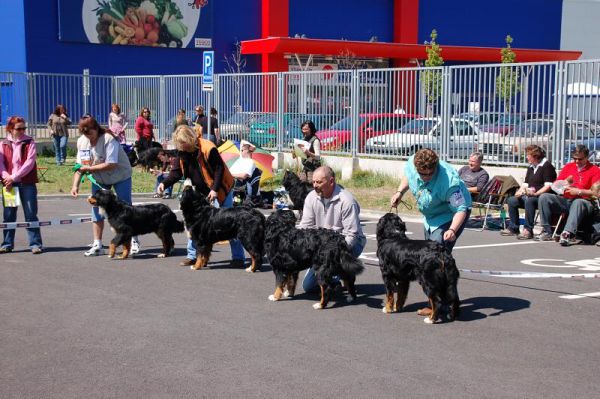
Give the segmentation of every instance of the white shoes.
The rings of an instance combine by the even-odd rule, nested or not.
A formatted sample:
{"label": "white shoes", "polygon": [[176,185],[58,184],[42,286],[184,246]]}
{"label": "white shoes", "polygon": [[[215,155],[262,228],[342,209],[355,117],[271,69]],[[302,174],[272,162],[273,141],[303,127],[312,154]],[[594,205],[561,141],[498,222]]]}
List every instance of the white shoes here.
{"label": "white shoes", "polygon": [[140,245],[138,240],[134,238],[133,238],[131,242],[131,247],[130,254],[134,255],[139,253],[140,251]]}
{"label": "white shoes", "polygon": [[84,256],[88,257],[93,256],[99,256],[104,254],[104,250],[101,244],[99,245],[94,244],[88,251],[84,252]]}

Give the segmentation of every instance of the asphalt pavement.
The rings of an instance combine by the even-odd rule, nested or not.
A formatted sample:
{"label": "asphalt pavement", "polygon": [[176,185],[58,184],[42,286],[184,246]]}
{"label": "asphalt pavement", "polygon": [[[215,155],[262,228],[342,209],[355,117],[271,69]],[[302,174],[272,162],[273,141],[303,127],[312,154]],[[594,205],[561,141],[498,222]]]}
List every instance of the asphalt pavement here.
{"label": "asphalt pavement", "polygon": [[[160,241],[154,236],[141,236],[142,253],[126,261],[82,256],[91,240],[90,223],[43,227],[44,254],[32,255],[28,249],[25,229],[18,229],[15,252],[0,256],[0,398],[335,398],[340,397],[363,398],[433,397],[456,398],[598,398],[599,325],[600,273],[599,247],[582,245],[564,248],[553,242],[518,241],[494,231],[465,231],[453,251],[461,272],[459,287],[461,314],[456,322],[428,325],[415,313],[427,300],[416,282],[412,284],[404,311],[387,315],[381,312],[384,290],[376,257],[375,225],[379,214],[365,210],[361,216],[369,242],[362,255],[366,270],[357,280],[358,300],[348,305],[340,292],[326,310],[312,309],[319,296],[300,292],[292,299],[272,303],[266,298],[274,292],[275,280],[267,262],[261,272],[251,274],[228,266],[229,245],[216,245],[208,269],[196,272],[178,265],[185,255],[185,234],[175,235],[177,249],[172,257],[159,259]],[[89,215],[89,205],[81,199],[53,198],[40,200],[40,220],[75,218]],[[405,218],[412,238],[422,238],[422,225],[415,216]],[[107,229],[104,241],[106,245],[114,233]],[[178,204],[174,199],[166,201],[175,210]]]}

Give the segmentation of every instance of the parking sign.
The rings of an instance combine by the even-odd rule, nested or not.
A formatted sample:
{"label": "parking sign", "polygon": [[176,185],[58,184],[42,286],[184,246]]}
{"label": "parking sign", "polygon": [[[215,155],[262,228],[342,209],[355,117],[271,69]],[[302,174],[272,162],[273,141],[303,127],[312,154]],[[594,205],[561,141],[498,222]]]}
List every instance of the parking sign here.
{"label": "parking sign", "polygon": [[214,51],[203,51],[203,76],[202,91],[213,91],[214,62]]}

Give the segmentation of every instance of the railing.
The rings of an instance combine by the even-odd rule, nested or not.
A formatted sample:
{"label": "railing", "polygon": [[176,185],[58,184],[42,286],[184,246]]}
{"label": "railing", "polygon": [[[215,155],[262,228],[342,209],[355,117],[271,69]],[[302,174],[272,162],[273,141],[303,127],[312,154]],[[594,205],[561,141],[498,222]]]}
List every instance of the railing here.
{"label": "railing", "polygon": [[26,117],[32,134],[39,138],[48,138],[50,133],[46,127],[47,118],[58,104],[65,105],[75,124],[82,114],[89,113],[105,124],[112,103],[118,103],[129,118],[128,139],[135,140],[133,125],[142,107],[150,108],[157,139],[161,141],[170,137],[177,109],[184,108],[192,120],[196,105],[213,106],[219,111],[221,137],[237,140],[246,139],[266,149],[288,151],[295,138],[301,138],[300,122],[309,119],[317,126],[323,150],[327,153],[366,157],[405,158],[421,147],[434,148],[444,160],[464,162],[472,151],[481,151],[487,164],[526,165],[525,148],[531,144],[538,144],[546,150],[549,159],[558,167],[568,161],[570,149],[577,143],[587,144],[593,153],[600,153],[599,134],[600,60],[581,61],[516,64],[497,64],[419,68],[309,71],[302,72],[223,74],[215,76],[214,92],[202,92],[201,75],[163,76],[102,76],[28,73],[0,73],[0,134],[9,115],[19,114]]}

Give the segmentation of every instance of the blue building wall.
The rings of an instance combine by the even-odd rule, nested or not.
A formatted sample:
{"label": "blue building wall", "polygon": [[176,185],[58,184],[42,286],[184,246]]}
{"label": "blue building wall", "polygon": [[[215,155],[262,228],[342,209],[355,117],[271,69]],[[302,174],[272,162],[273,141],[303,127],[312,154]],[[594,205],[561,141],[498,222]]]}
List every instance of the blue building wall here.
{"label": "blue building wall", "polygon": [[289,0],[289,33],[292,38],[296,34],[304,34],[309,38],[332,39],[341,39],[361,41],[367,41],[373,36],[377,36],[379,42],[393,42],[393,0],[373,0],[369,1],[357,0],[338,0],[316,1]]}
{"label": "blue building wall", "polygon": [[562,6],[562,0],[505,0],[501,1],[463,0],[459,1],[437,0],[419,0],[419,43],[430,40],[430,34],[433,29],[437,29],[438,37],[437,41],[441,45],[455,45],[497,47],[504,47],[506,34],[510,34],[514,38],[513,46],[519,48],[560,49]]}
{"label": "blue building wall", "polygon": [[[33,72],[82,73],[82,69],[89,68],[91,74],[98,75],[196,74],[201,73],[202,59],[202,51],[207,49],[177,49],[103,45],[58,41],[58,0],[43,1],[35,0],[24,0],[27,32],[26,46],[27,56],[27,70]],[[237,40],[245,40],[260,37],[261,0],[228,0],[226,1],[214,1],[213,18],[213,49],[216,55],[216,72],[223,72],[223,55],[233,52],[233,43]],[[255,71],[258,66],[258,60],[249,60],[248,71]],[[4,69],[5,62],[0,60],[0,70]],[[9,1],[14,4],[21,1]]]}
{"label": "blue building wall", "polygon": [[24,14],[23,4],[17,1],[4,0],[0,2],[0,14],[1,18],[0,29],[0,36],[4,39],[0,41],[0,63],[2,66],[1,71],[20,72],[26,71],[25,35]]}

